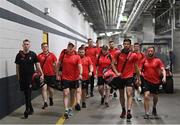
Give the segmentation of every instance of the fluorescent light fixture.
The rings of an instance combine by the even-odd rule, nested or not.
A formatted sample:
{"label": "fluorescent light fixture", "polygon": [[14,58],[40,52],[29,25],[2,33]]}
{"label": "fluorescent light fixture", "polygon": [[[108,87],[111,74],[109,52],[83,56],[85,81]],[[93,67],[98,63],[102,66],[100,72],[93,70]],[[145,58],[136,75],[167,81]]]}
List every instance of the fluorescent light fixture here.
{"label": "fluorescent light fixture", "polygon": [[112,32],[106,32],[106,34],[108,37],[112,35]]}
{"label": "fluorescent light fixture", "polygon": [[105,36],[105,33],[100,33],[99,36]]}
{"label": "fluorescent light fixture", "polygon": [[122,6],[118,20],[117,29],[119,28],[121,20],[122,20],[123,15],[122,15],[124,11],[126,2],[126,0],[122,0]]}
{"label": "fluorescent light fixture", "polygon": [[92,22],[88,22],[90,23],[88,24],[92,26],[94,24]]}

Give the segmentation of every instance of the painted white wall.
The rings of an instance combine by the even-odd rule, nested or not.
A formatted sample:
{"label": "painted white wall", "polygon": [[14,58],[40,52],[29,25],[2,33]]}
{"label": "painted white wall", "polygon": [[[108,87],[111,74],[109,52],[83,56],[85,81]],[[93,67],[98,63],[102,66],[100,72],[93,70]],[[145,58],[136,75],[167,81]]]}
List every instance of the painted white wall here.
{"label": "painted white wall", "polygon": [[[15,57],[19,50],[21,49],[22,45],[22,41],[25,39],[29,39],[31,42],[31,50],[36,51],[34,52],[39,53],[41,52],[40,45],[42,41],[42,37],[43,31],[33,28],[26,26],[10,21],[0,18],[0,59],[1,57],[0,64],[0,78],[7,77],[13,75],[15,75],[15,65],[14,63]],[[96,35],[93,30],[89,25],[87,21],[84,20],[84,18],[77,8],[71,6],[72,4],[71,0],[24,0],[27,2],[40,10],[44,11],[45,6],[46,7],[50,8],[51,11],[49,15],[50,16],[57,19],[58,20],[62,23],[72,28],[78,32],[82,34],[88,38],[90,37],[94,39],[95,40],[97,36]],[[65,33],[83,40],[86,41],[86,39],[63,28],[44,19],[33,14],[5,0],[0,0],[0,7],[32,20],[40,23]],[[71,39],[56,35],[56,34],[49,33],[49,43],[50,51],[54,52],[58,59],[60,51],[64,48],[66,48],[69,41],[76,42]],[[77,42],[77,47],[79,47],[82,43],[78,41]]]}

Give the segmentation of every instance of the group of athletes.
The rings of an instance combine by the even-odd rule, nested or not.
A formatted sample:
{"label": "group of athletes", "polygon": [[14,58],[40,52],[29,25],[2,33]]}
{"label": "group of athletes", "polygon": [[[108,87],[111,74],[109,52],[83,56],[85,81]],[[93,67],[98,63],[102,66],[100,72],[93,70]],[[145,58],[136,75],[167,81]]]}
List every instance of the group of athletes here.
{"label": "group of athletes", "polygon": [[[24,92],[26,105],[26,109],[24,113],[24,117],[26,118],[34,112],[31,102],[31,88],[32,76],[35,70],[34,65],[35,63],[36,68],[41,74],[41,79],[45,81],[46,84],[42,87],[42,95],[44,103],[41,109],[46,109],[48,105],[52,106],[54,104],[53,99],[53,89],[49,85],[54,83],[58,80],[60,80],[63,87],[63,102],[65,110],[64,115],[65,118],[70,118],[73,114],[73,109],[80,111],[82,107],[83,108],[87,108],[88,104],[86,104],[87,95],[94,96],[94,80],[97,79],[98,91],[101,97],[99,104],[109,107],[110,94],[111,96],[113,92],[115,97],[117,97],[117,91],[119,91],[119,98],[122,110],[119,118],[127,118],[129,121],[132,117],[131,111],[132,107],[134,91],[137,90],[137,99],[141,102],[140,93],[140,86],[144,97],[144,107],[145,113],[144,118],[149,120],[150,110],[152,113],[152,115],[157,116],[156,106],[158,101],[158,97],[159,85],[166,82],[166,74],[164,66],[162,62],[159,58],[155,57],[155,51],[154,47],[148,47],[145,53],[140,52],[140,44],[135,42],[132,47],[130,39],[124,39],[123,44],[123,48],[117,49],[115,46],[114,41],[109,41],[109,46],[107,45],[99,46],[99,40],[96,41],[96,46],[94,46],[92,38],[87,40],[88,46],[82,45],[76,52],[74,43],[69,42],[66,49],[63,49],[60,55],[58,61],[54,54],[50,52],[47,43],[41,43],[42,54],[37,55],[32,51],[30,51],[30,41],[26,39],[23,42],[23,50],[19,51],[15,59],[17,75],[20,85],[21,90]],[[116,87],[114,89],[107,81],[104,76],[104,69],[109,68],[115,73],[112,81],[111,79],[111,84],[115,84]],[[150,109],[150,99],[151,94],[153,98],[153,103],[152,110]],[[48,97],[49,99],[49,105],[48,102]]]}

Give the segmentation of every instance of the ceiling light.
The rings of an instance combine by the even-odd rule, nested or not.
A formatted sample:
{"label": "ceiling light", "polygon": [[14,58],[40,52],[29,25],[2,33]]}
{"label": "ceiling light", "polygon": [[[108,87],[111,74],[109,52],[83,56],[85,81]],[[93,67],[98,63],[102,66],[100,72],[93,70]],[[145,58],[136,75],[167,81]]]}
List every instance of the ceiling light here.
{"label": "ceiling light", "polygon": [[90,23],[88,24],[92,26],[94,24],[92,22],[88,22]]}

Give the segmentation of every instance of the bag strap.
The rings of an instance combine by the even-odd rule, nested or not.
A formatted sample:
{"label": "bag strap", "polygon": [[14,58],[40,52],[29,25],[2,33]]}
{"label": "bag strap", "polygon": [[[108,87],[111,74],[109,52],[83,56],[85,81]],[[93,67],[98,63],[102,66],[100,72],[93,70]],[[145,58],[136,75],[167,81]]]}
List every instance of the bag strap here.
{"label": "bag strap", "polygon": [[[99,65],[99,61],[101,54],[101,53],[98,55],[96,67],[97,66]],[[109,58],[112,63],[112,58],[110,54],[108,53],[107,57]]]}
{"label": "bag strap", "polygon": [[123,64],[121,71],[122,74],[128,61],[132,53],[131,51],[130,54],[129,53],[124,63]]}
{"label": "bag strap", "polygon": [[42,64],[42,69],[47,59],[50,55],[50,53],[48,53],[48,54],[45,58],[44,62]]}

